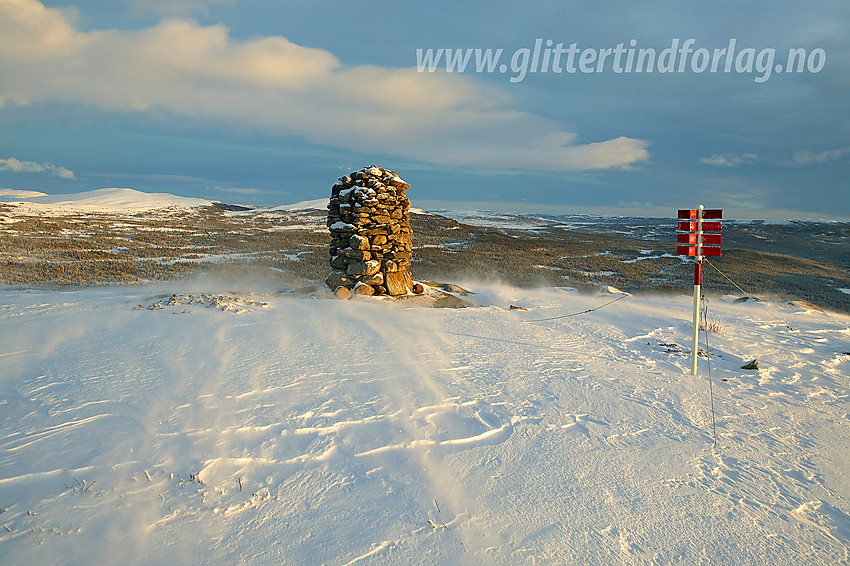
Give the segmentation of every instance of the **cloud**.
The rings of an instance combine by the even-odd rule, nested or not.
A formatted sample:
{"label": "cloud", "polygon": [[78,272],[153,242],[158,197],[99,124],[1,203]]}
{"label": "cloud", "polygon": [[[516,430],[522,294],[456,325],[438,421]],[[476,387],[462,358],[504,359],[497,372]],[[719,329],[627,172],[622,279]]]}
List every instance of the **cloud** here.
{"label": "cloud", "polygon": [[220,192],[241,195],[255,195],[266,194],[270,192],[265,190],[249,187],[241,188],[243,187],[228,187],[215,186],[211,190],[216,192]]}
{"label": "cloud", "polygon": [[145,180],[186,183],[194,184],[215,182],[213,180],[201,177],[175,174],[152,174],[130,173],[106,172],[94,172],[86,174],[87,177],[97,177],[114,179],[118,178],[123,179]]}
{"label": "cloud", "polygon": [[138,14],[149,14],[171,16],[179,15],[183,16],[195,13],[208,14],[210,7],[217,5],[235,6],[235,0],[131,0],[131,7],[133,11]]}
{"label": "cloud", "polygon": [[751,164],[760,158],[758,155],[753,153],[739,154],[725,153],[727,154],[716,154],[709,157],[700,159],[700,163],[716,166],[725,167],[736,167]]}
{"label": "cloud", "polygon": [[511,98],[504,89],[486,86],[459,74],[419,73],[413,68],[388,68],[371,65],[347,66],[326,50],[298,45],[280,36],[260,37],[245,41],[234,40],[223,25],[203,26],[189,19],[169,19],[147,29],[79,31],[67,13],[47,8],[34,0],[0,0],[0,72],[3,78],[0,102],[7,104],[62,103],[86,105],[112,111],[162,111],[185,118],[243,125],[276,136],[295,137],[314,143],[365,153],[384,153],[423,162],[461,167],[559,171],[631,168],[649,158],[647,140],[620,137],[580,144],[576,133],[567,131],[556,121],[515,109]]}
{"label": "cloud", "polygon": [[774,165],[790,167],[799,167],[816,164],[838,161],[850,154],[850,147],[828,150],[817,153],[807,150],[796,151],[791,158],[762,158],[758,155],[753,153],[739,154],[730,153],[713,155],[707,158],[700,159],[700,163],[723,167],[735,167],[752,164],[757,161],[767,162]]}
{"label": "cloud", "polygon": [[804,166],[817,163],[823,163],[840,160],[850,153],[850,147],[845,148],[825,151],[819,153],[815,153],[807,150],[796,151],[790,161],[785,163],[790,166]]}
{"label": "cloud", "polygon": [[633,201],[629,202],[620,200],[617,204],[617,207],[623,208],[636,209],[654,209],[655,205],[650,202],[645,202]]}
{"label": "cloud", "polygon": [[[736,181],[726,178],[723,185],[731,190],[723,191],[716,188],[699,191],[702,200],[708,203],[723,203],[724,208],[736,209],[740,212],[745,211],[758,211],[767,209],[767,205],[775,196],[772,191],[758,186],[753,186],[744,181]],[[708,208],[715,208],[713,205],[707,204]]]}
{"label": "cloud", "polygon": [[47,173],[54,176],[67,179],[74,179],[75,176],[73,172],[65,168],[46,163],[39,163],[28,161],[23,161],[12,157],[5,159],[0,159],[0,171],[7,171],[17,173]]}

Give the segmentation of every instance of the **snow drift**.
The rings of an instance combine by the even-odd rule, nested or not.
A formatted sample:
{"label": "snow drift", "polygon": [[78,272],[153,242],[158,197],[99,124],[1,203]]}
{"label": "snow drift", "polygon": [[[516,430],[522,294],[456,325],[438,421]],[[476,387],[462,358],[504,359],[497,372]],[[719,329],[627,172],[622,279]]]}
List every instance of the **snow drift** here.
{"label": "snow drift", "polygon": [[[850,318],[779,303],[771,306],[800,330],[791,334],[755,304],[713,299],[710,314],[722,329],[710,337],[719,445],[713,445],[705,358],[697,378],[688,375],[687,339],[690,321],[689,297],[630,297],[588,315],[543,322],[530,321],[579,311],[610,301],[611,295],[583,295],[559,289],[523,290],[475,286],[478,309],[420,309],[367,300],[347,302],[244,293],[174,294],[174,286],[55,292],[0,292],[0,541],[5,564],[59,563],[480,564],[582,563],[831,564],[847,562],[850,545],[848,389]],[[741,371],[742,361],[760,359],[762,372]],[[512,303],[530,310],[507,310]]]}

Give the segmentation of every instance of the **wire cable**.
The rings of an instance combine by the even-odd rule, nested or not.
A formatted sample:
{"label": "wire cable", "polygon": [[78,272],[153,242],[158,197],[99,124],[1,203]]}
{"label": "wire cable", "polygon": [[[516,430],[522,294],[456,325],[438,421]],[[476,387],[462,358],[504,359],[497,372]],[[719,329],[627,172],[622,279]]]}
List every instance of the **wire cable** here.
{"label": "wire cable", "polygon": [[711,370],[710,355],[710,349],[708,335],[709,330],[708,317],[708,300],[704,295],[700,298],[704,304],[704,309],[702,309],[704,338],[705,339],[709,386],[713,433],[715,446],[717,446],[717,437],[715,411]]}
{"label": "wire cable", "polygon": [[[794,334],[797,331],[775,313],[759,301],[754,301],[776,320]],[[704,258],[704,261],[717,271],[722,276],[731,283],[736,288],[747,297],[752,296],[711,262]],[[804,342],[823,353],[828,353],[816,343],[801,336],[796,334],[791,335]]]}
{"label": "wire cable", "polygon": [[596,307],[579,312],[553,317],[538,319],[520,321],[523,323],[527,323],[546,321],[554,320],[576,316],[592,312],[597,311],[605,307],[631,295],[628,293],[624,293],[619,297],[613,300]]}

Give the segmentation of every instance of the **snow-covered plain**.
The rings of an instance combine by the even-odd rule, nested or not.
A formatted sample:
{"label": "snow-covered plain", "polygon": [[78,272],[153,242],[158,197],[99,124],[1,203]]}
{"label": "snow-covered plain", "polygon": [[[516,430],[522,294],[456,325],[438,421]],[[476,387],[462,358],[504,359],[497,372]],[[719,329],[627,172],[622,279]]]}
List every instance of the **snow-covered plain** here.
{"label": "snow-covered plain", "polygon": [[[187,296],[190,291],[211,291],[209,282],[155,287],[124,287],[66,292],[0,291],[0,553],[3,564],[172,564],[177,563],[326,564],[837,564],[850,562],[850,355],[850,317],[774,302],[768,306],[798,330],[790,332],[754,303],[713,298],[708,318],[722,327],[710,335],[718,446],[713,444],[706,360],[701,358],[699,377],[689,376],[688,343],[691,301],[687,296],[631,296],[590,314],[541,322],[528,321],[582,311],[617,298],[611,294],[583,295],[561,289],[521,290],[496,286],[474,286],[477,309],[433,309],[408,307],[372,299],[347,302],[249,293]],[[738,369],[754,357],[761,362],[761,372]],[[512,303],[530,310],[507,310]]]}

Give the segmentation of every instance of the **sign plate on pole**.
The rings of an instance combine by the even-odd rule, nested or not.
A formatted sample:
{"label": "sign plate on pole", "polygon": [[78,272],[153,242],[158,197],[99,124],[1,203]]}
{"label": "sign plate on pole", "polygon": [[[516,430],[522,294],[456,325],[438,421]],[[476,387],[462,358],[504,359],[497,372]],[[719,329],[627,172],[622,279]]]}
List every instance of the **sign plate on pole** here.
{"label": "sign plate on pole", "polygon": [[[680,209],[678,212],[678,219],[687,219],[694,220],[698,219],[698,209]],[[704,209],[702,219],[722,219],[722,209]]]}
{"label": "sign plate on pole", "polygon": [[[698,242],[698,234],[694,233],[679,233],[677,236],[677,244],[685,244],[696,245]],[[703,244],[714,245],[722,245],[722,234],[703,234],[702,240]]]}
{"label": "sign plate on pole", "polygon": [[[699,231],[699,222],[695,221],[679,221],[676,228],[680,231],[691,232],[695,232]],[[702,231],[707,232],[722,232],[722,222],[702,222]]]}
{"label": "sign plate on pole", "polygon": [[677,228],[679,232],[677,236],[677,255],[681,255],[695,258],[694,279],[694,297],[693,334],[691,364],[691,375],[697,375],[698,331],[698,323],[699,303],[701,296],[701,267],[703,257],[721,257],[722,231],[722,209],[706,209],[701,205],[698,209],[679,209],[677,216]]}
{"label": "sign plate on pole", "polygon": [[[695,257],[698,255],[698,246],[677,246],[677,255],[681,255]],[[721,247],[705,246],[701,246],[701,255],[709,257],[721,257]]]}

